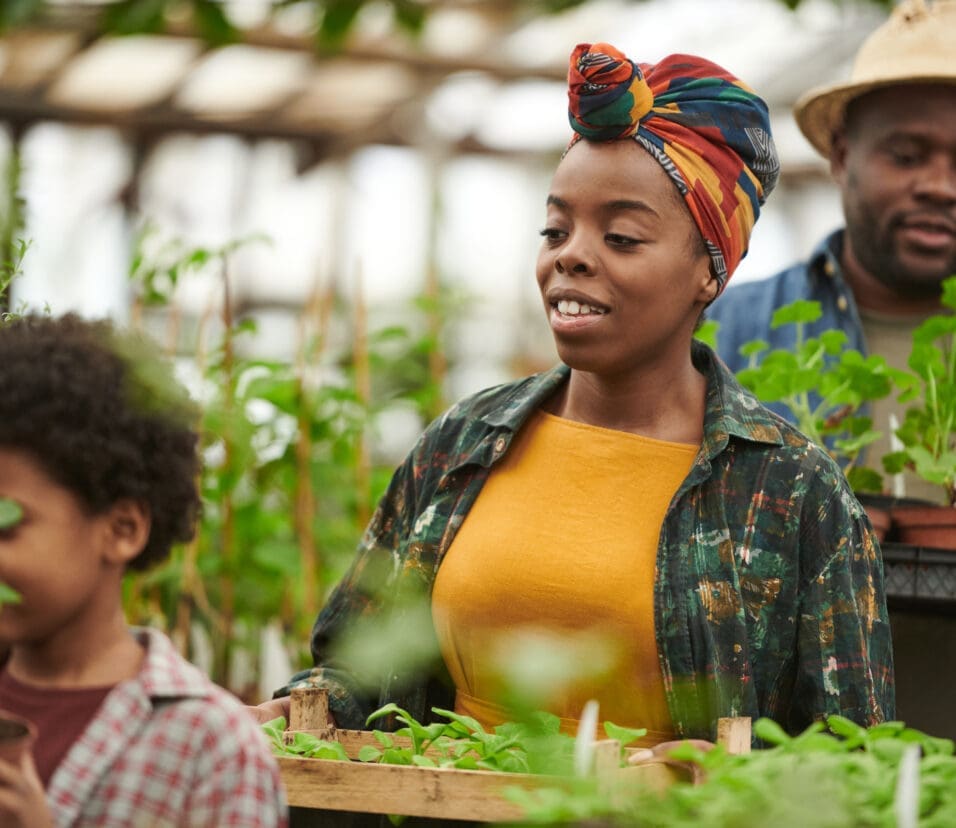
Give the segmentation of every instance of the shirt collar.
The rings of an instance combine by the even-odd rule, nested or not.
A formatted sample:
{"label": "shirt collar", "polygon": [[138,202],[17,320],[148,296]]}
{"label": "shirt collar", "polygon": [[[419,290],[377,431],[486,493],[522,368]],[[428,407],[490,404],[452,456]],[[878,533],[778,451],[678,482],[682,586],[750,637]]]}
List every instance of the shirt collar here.
{"label": "shirt collar", "polygon": [[168,637],[156,631],[146,628],[133,628],[133,634],[145,650],[145,658],[136,679],[141,685],[147,696],[152,699],[167,697],[203,697],[209,695],[210,683],[199,669],[185,661],[177,652]]}
{"label": "shirt collar", "polygon": [[[695,340],[692,346],[692,358],[696,367],[707,377],[707,392],[702,453],[710,459],[725,448],[731,436],[754,442],[782,445],[784,441],[779,425],[779,419],[738,383],[732,372],[709,347]],[[490,426],[514,433],[568,378],[571,370],[563,364],[515,384],[506,398],[481,419]],[[507,442],[500,447],[506,449]]]}
{"label": "shirt collar", "polygon": [[746,441],[776,445],[783,445],[784,441],[778,417],[762,405],[753,394],[742,387],[730,370],[711,348],[695,340],[692,347],[692,356],[695,366],[707,379],[707,394],[701,455],[711,460],[724,449],[732,436]]}
{"label": "shirt collar", "polygon": [[842,253],[845,233],[844,229],[838,229],[827,236],[815,247],[808,260],[808,272],[812,274],[815,279],[829,278],[839,280],[843,279],[842,268],[840,262]]}

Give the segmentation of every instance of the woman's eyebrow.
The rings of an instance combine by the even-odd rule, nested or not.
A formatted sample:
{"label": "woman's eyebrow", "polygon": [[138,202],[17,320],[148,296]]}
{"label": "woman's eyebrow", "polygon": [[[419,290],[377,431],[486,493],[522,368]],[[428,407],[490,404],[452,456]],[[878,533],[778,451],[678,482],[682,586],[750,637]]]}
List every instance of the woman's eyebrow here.
{"label": "woman's eyebrow", "polygon": [[[639,200],[620,199],[605,203],[602,208],[610,212],[614,212],[634,210],[647,213],[657,217],[660,215],[651,206],[644,202]],[[552,205],[562,209],[569,209],[569,203],[560,197],[553,195],[549,195],[546,200],[546,206]]]}
{"label": "woman's eyebrow", "polygon": [[613,211],[627,211],[634,210],[648,213],[656,217],[660,214],[645,202],[638,200],[614,200],[605,205],[606,209]]}

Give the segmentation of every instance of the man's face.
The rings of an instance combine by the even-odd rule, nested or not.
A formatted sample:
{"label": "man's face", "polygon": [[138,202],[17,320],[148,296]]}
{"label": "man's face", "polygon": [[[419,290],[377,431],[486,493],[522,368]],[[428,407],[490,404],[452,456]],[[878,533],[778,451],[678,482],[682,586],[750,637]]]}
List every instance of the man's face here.
{"label": "man's face", "polygon": [[956,272],[956,85],[908,85],[871,92],[849,105],[846,130],[835,138],[831,155],[831,167],[841,191],[847,228],[846,257],[899,296],[937,296],[941,280]]}

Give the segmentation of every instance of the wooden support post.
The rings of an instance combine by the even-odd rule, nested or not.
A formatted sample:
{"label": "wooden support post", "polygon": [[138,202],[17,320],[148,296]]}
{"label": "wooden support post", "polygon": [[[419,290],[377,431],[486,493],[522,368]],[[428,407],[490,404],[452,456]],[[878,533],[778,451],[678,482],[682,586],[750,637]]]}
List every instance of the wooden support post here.
{"label": "wooden support post", "polygon": [[[290,712],[288,732],[307,732],[320,738],[334,738],[334,729],[330,724],[328,693],[327,689],[314,687],[293,688],[290,695]],[[288,740],[293,737],[288,735]]]}
{"label": "wooden support post", "polygon": [[732,718],[718,718],[717,743],[724,746],[728,753],[733,755],[746,754],[751,751],[751,717],[734,717]]}

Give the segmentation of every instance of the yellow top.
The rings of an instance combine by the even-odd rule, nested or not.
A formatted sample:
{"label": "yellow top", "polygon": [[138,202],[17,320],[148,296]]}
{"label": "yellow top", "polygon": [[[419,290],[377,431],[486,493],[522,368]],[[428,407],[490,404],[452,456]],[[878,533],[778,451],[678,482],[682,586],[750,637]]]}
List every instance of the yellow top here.
{"label": "yellow top", "polygon": [[508,454],[495,466],[443,561],[434,586],[432,610],[442,654],[457,688],[456,709],[491,727],[510,717],[498,703],[505,688],[523,690],[524,701],[563,717],[565,730],[573,730],[585,702],[593,697],[600,703],[600,718],[624,726],[648,728],[648,744],[672,737],[673,728],[666,702],[654,631],[654,584],[660,527],[671,499],[691,468],[699,447],[650,439],[634,434],[587,425],[538,412],[516,436]]}

